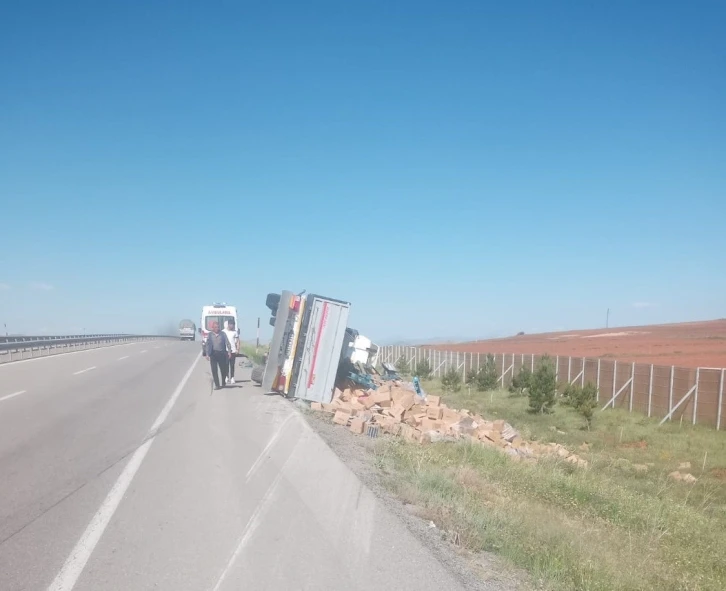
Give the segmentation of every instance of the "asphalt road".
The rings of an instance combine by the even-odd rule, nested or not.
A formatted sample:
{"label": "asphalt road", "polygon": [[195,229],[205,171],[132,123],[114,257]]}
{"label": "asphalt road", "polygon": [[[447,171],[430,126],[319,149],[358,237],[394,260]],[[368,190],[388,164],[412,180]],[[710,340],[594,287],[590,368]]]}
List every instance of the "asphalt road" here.
{"label": "asphalt road", "polygon": [[[212,393],[209,366],[199,357],[200,343],[150,342],[92,350],[0,367],[0,587],[3,591],[196,590],[223,591],[242,589],[269,590],[456,590],[462,587],[396,517],[389,512],[309,427],[292,404],[277,397],[266,396],[249,381]],[[238,378],[247,379],[248,371],[238,369]]]}

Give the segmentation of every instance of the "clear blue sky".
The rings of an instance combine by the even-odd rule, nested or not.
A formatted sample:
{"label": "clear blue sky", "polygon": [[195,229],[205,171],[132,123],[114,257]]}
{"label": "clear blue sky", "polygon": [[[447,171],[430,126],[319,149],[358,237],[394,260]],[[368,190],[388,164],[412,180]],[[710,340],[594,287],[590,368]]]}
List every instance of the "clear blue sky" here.
{"label": "clear blue sky", "polygon": [[614,325],[726,317],[726,5],[722,2],[427,2],[330,2],[6,2],[0,10],[0,316],[10,332],[153,331],[186,316],[198,321],[201,305],[220,299],[240,306],[244,336],[250,337],[268,291],[305,289],[353,302],[351,324],[375,339],[487,336],[603,325],[607,307]]}

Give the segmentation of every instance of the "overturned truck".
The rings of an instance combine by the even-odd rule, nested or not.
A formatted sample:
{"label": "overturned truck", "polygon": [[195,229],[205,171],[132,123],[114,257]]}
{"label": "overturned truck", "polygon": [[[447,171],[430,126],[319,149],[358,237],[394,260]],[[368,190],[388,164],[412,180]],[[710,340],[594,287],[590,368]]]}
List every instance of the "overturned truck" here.
{"label": "overturned truck", "polygon": [[315,402],[328,403],[332,400],[335,387],[357,375],[363,365],[369,368],[376,363],[378,347],[347,326],[351,303],[315,294],[295,294],[289,291],[268,294],[266,304],[272,313],[270,323],[274,329],[269,351],[263,368],[253,372],[253,379],[259,383],[266,392],[276,392],[290,398],[297,398]]}

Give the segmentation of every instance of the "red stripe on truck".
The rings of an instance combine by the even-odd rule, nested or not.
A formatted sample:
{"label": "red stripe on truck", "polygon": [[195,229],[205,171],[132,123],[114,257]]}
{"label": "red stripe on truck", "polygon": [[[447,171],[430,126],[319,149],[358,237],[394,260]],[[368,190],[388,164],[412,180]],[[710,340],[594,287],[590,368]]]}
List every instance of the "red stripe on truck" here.
{"label": "red stripe on truck", "polygon": [[323,330],[327,323],[328,315],[328,302],[324,302],[323,307],[322,316],[316,337],[316,340],[313,352],[313,356],[311,366],[310,375],[307,386],[309,389],[315,381],[315,369],[318,352]]}

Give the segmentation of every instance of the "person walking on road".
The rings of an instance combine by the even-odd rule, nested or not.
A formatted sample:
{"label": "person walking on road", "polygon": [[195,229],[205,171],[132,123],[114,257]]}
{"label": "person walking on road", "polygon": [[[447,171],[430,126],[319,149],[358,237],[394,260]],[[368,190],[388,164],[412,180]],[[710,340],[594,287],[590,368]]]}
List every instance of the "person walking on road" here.
{"label": "person walking on road", "polygon": [[231,385],[235,384],[234,374],[235,370],[236,359],[238,355],[240,347],[240,339],[236,328],[234,319],[230,319],[226,324],[224,332],[231,346],[231,352],[229,358],[229,376],[225,383]]}
{"label": "person walking on road", "polygon": [[[226,334],[220,330],[219,323],[215,321],[211,325],[211,331],[208,336],[206,343],[206,354],[210,360],[211,370],[216,390],[221,388],[226,384],[230,358],[232,353],[232,348]],[[222,375],[222,379],[221,383],[218,373],[218,368]]]}

